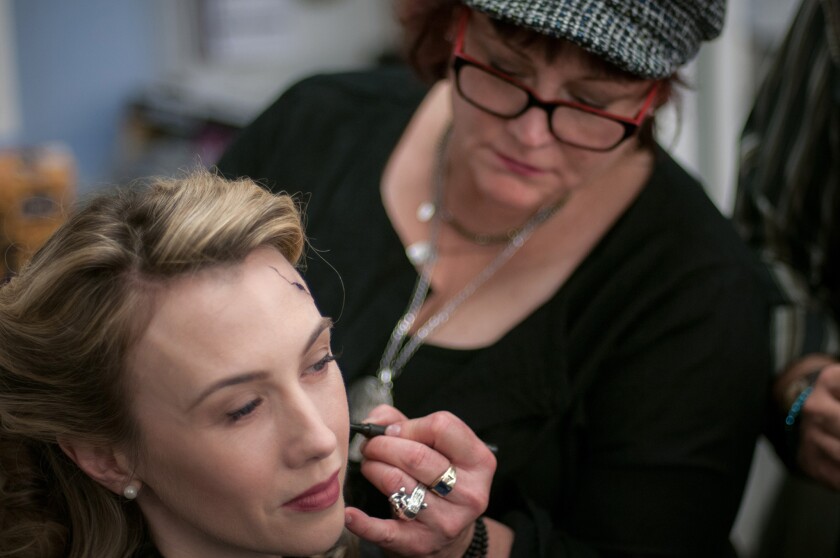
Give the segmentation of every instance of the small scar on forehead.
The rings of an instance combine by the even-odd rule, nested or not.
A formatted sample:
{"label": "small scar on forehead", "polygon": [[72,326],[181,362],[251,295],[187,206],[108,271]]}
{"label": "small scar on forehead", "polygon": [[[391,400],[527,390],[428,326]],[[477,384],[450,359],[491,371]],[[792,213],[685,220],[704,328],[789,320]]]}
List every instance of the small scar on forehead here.
{"label": "small scar on forehead", "polygon": [[299,282],[295,280],[291,280],[284,276],[279,270],[272,266],[268,266],[277,273],[277,275],[291,285],[304,292],[310,294],[304,285]]}

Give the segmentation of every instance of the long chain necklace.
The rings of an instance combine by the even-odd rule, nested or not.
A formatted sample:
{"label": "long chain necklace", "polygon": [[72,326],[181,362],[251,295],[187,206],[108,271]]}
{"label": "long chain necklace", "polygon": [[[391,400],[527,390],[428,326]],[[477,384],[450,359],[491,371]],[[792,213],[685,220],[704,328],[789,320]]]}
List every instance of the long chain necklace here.
{"label": "long chain necklace", "polygon": [[[516,230],[496,257],[438,311],[427,319],[406,342],[408,333],[416,321],[418,314],[427,298],[433,271],[437,258],[437,242],[442,219],[439,210],[434,213],[430,227],[430,238],[426,255],[406,311],[398,321],[390,337],[381,359],[378,372],[375,376],[366,376],[358,380],[351,386],[348,397],[352,422],[361,422],[373,408],[381,404],[393,405],[393,383],[409,360],[432,332],[447,322],[455,310],[481,286],[495,274],[526,242],[539,226],[551,217],[565,203],[564,199],[557,203],[539,210],[521,227]],[[434,176],[436,207],[440,207],[443,195],[445,170],[445,156],[451,130],[449,126],[438,144]],[[364,438],[357,434],[351,442],[349,459],[360,462],[362,456],[359,447]]]}

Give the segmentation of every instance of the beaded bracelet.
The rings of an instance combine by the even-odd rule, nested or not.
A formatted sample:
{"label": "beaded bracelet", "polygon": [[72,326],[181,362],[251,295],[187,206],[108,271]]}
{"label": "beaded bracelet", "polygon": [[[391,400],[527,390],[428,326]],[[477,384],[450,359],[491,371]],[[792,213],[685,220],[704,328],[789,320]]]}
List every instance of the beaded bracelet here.
{"label": "beaded bracelet", "polygon": [[461,558],[484,558],[487,556],[488,544],[488,536],[486,526],[482,518],[480,517],[475,520],[475,527],[473,537],[469,546]]}
{"label": "beaded bracelet", "polygon": [[813,387],[822,369],[818,369],[806,375],[802,380],[803,386],[792,403],[785,419],[785,429],[789,431],[793,430],[797,420],[801,412],[805,402],[813,390]]}
{"label": "beaded bracelet", "polygon": [[813,386],[808,386],[800,393],[791,406],[785,419],[785,427],[787,430],[791,430],[800,414],[805,401],[813,390]]}
{"label": "beaded bracelet", "polygon": [[798,455],[801,440],[800,423],[799,419],[805,403],[807,399],[813,390],[813,387],[821,371],[821,368],[809,373],[795,381],[788,389],[787,399],[789,403],[789,409],[784,421],[783,439],[789,454],[784,458],[789,459],[795,468],[796,456]]}

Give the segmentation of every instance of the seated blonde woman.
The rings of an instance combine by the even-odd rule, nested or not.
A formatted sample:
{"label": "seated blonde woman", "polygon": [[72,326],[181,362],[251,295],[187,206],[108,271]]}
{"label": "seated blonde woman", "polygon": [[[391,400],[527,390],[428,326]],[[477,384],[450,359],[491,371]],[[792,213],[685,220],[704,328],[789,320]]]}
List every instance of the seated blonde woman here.
{"label": "seated blonde woman", "polygon": [[[295,266],[306,243],[296,206],[288,196],[270,194],[249,181],[228,182],[203,170],[180,179],[156,180],[141,188],[119,189],[95,197],[61,227],[18,275],[0,289],[0,555],[18,557],[212,557],[316,555],[352,556],[362,551],[344,525],[398,555],[462,556],[476,539],[473,526],[485,507],[495,462],[484,446],[459,420],[445,414],[407,422],[395,409],[381,409],[382,416],[399,426],[375,441],[382,457],[371,467],[374,483],[389,494],[434,482],[441,470],[457,469],[458,483],[451,496],[428,495],[412,521],[378,520],[344,506],[343,493],[349,435],[345,387],[330,344],[331,319],[321,315]],[[434,523],[447,515],[454,522],[444,531]]]}

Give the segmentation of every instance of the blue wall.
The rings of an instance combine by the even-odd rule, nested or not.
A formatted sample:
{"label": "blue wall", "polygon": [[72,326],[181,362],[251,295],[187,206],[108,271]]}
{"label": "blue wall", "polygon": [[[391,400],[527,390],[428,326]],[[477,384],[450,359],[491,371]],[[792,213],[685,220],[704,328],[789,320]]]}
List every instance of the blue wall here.
{"label": "blue wall", "polygon": [[78,162],[81,188],[108,180],[124,103],[138,88],[151,81],[156,75],[155,29],[153,3],[148,0],[12,0],[12,14],[15,33],[22,119],[20,132],[14,143],[28,145],[59,140],[69,146]]}

